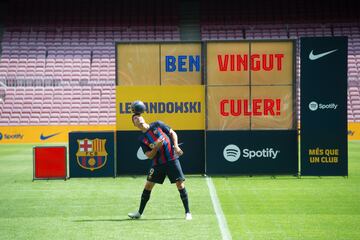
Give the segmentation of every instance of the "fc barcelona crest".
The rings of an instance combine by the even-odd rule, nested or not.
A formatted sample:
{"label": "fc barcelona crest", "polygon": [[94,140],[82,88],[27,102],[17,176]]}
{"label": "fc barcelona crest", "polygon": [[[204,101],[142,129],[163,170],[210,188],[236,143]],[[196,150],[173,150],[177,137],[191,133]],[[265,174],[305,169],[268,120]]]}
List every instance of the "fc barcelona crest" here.
{"label": "fc barcelona crest", "polygon": [[78,144],[78,150],[76,154],[77,160],[77,162],[81,168],[87,169],[91,171],[102,168],[106,163],[108,154],[105,147],[106,139],[90,139],[84,138],[86,139],[79,139],[77,140]]}

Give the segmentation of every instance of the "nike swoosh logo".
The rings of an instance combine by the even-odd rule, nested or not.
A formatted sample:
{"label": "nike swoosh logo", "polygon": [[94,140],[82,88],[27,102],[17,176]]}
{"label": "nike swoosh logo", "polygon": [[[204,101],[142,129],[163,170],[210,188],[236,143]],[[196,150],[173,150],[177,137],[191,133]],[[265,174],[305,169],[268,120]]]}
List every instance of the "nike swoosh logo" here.
{"label": "nike swoosh logo", "polygon": [[42,140],[46,140],[50,138],[60,134],[60,132],[57,133],[45,136],[44,137],[43,132],[40,136],[41,141]]}
{"label": "nike swoosh logo", "polygon": [[[147,160],[148,158],[144,153],[141,147],[140,146],[137,152],[137,158],[140,160]],[[178,144],[179,146],[183,144],[184,143],[180,143]]]}
{"label": "nike swoosh logo", "polygon": [[326,52],[318,54],[314,54],[312,49],[311,53],[310,51],[309,58],[311,60],[316,60],[320,58],[330,54],[338,50],[339,49],[336,49]]}
{"label": "nike swoosh logo", "polygon": [[147,160],[148,158],[144,153],[141,147],[140,146],[137,152],[137,158],[140,160]]}

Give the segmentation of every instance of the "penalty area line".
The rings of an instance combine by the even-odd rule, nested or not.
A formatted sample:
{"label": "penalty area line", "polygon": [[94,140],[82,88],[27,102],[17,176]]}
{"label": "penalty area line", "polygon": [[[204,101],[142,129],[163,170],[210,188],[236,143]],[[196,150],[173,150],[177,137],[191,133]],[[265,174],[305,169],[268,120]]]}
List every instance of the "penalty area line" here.
{"label": "penalty area line", "polygon": [[224,240],[230,240],[232,239],[227,223],[218,198],[217,196],[216,189],[211,178],[212,177],[206,177],[207,185],[209,189],[210,195],[212,202],[214,210],[215,211],[219,227],[221,232],[222,238]]}

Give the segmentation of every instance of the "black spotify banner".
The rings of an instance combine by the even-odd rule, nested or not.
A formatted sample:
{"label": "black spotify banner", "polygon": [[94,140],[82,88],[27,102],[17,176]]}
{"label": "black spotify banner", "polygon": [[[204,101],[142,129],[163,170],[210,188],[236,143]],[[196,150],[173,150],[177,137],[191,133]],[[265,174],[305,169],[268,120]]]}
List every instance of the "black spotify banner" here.
{"label": "black spotify banner", "polygon": [[[117,131],[117,175],[147,175],[152,163],[152,161],[147,158],[140,146],[139,138],[142,132],[138,131]],[[184,154],[179,158],[184,174],[203,174],[205,171],[205,161],[204,138],[204,130],[177,130],[178,139],[180,148],[183,150]]]}
{"label": "black spotify banner", "polygon": [[244,174],[250,175],[273,174],[292,174],[296,175],[298,172],[298,138],[296,130],[256,130],[252,131],[208,131],[206,134],[206,140],[207,144],[206,151],[206,174],[212,175],[231,174],[237,175]]}
{"label": "black spotify banner", "polygon": [[319,38],[301,38],[301,175],[324,176],[343,176],[348,175],[347,129],[347,37],[323,37]]}

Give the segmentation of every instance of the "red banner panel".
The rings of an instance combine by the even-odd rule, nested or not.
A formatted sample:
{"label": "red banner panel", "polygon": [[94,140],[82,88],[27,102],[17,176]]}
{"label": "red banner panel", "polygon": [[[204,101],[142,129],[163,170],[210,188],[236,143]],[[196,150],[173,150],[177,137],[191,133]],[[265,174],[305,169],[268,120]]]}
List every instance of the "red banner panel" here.
{"label": "red banner panel", "polygon": [[66,147],[34,147],[34,179],[41,179],[62,178],[66,178],[67,174],[66,155],[67,157]]}

